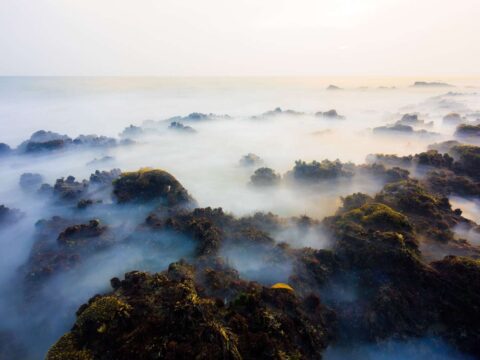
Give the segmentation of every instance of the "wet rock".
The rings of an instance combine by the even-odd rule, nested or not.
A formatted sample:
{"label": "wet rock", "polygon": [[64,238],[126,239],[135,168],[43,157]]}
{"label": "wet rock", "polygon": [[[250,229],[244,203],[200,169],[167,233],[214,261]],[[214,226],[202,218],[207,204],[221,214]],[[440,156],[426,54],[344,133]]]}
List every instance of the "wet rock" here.
{"label": "wet rock", "polygon": [[275,173],[274,169],[263,167],[256,170],[250,178],[250,184],[259,187],[264,187],[275,186],[279,184],[281,180],[281,176]]}

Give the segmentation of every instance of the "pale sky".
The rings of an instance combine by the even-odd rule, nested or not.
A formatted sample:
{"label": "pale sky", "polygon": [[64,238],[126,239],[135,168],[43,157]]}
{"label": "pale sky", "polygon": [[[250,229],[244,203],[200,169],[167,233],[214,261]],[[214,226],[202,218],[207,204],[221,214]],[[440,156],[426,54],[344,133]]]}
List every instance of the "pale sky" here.
{"label": "pale sky", "polygon": [[160,75],[173,76],[320,75],[343,76],[480,75],[480,0],[189,0],[0,0],[0,75]]}

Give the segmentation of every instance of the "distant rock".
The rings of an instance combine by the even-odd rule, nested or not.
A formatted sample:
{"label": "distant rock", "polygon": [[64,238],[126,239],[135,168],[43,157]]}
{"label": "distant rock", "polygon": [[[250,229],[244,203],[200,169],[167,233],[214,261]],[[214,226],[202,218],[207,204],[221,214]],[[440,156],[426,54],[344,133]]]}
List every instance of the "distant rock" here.
{"label": "distant rock", "polygon": [[198,132],[195,129],[190,126],[186,126],[180,122],[175,121],[170,123],[169,129],[172,130],[179,132],[191,134]]}
{"label": "distant rock", "polygon": [[43,176],[37,173],[23,173],[20,177],[19,184],[23,190],[38,190],[43,181]]}
{"label": "distant rock", "polygon": [[414,87],[455,87],[452,85],[447,83],[441,82],[431,82],[417,81],[411,86]]}
{"label": "distant rock", "polygon": [[261,116],[255,116],[252,118],[256,118],[273,117],[282,115],[293,116],[300,116],[305,115],[305,113],[296,111],[291,109],[283,110],[279,107],[278,107],[273,110],[265,112],[266,113],[261,114]]}
{"label": "distant rock", "polygon": [[266,167],[258,168],[250,178],[250,184],[259,187],[266,187],[278,185],[280,183],[281,179],[280,175],[276,174],[274,170]]}
{"label": "distant rock", "polygon": [[412,126],[406,125],[396,124],[394,125],[389,125],[377,127],[376,126],[373,130],[374,133],[382,133],[397,132],[409,134],[413,134],[414,130]]}
{"label": "distant rock", "polygon": [[419,126],[422,127],[433,127],[434,124],[433,121],[427,122],[423,120],[418,119],[418,114],[404,114],[401,119],[396,122],[395,125]]}
{"label": "distant rock", "polygon": [[456,137],[465,138],[479,138],[480,140],[480,125],[466,124],[461,124],[456,127],[455,135]]}
{"label": "distant rock", "polygon": [[131,125],[127,127],[118,135],[122,138],[135,138],[144,135],[144,131],[142,128],[138,126]]}
{"label": "distant rock", "polygon": [[460,124],[463,120],[461,116],[457,113],[449,113],[443,117],[443,123],[447,125],[456,125]]}
{"label": "distant rock", "polygon": [[22,212],[16,209],[11,209],[7,207],[4,205],[0,205],[0,227],[2,227],[14,224],[20,220],[24,215]]}
{"label": "distant rock", "polygon": [[88,166],[92,166],[105,165],[110,163],[114,161],[115,159],[114,157],[110,156],[105,156],[103,157],[98,159],[96,158],[86,164]]}
{"label": "distant rock", "polygon": [[115,146],[117,145],[117,141],[113,138],[108,137],[104,136],[99,136],[92,134],[94,135],[80,135],[76,138],[73,140],[73,144],[78,145],[85,145],[93,147],[110,147]]}
{"label": "distant rock", "polygon": [[319,112],[315,113],[315,116],[329,119],[336,119],[341,120],[345,119],[345,116],[339,115],[335,109],[331,109],[331,110],[324,112]]}
{"label": "distant rock", "polygon": [[330,85],[325,89],[329,91],[343,90],[343,89],[335,85],[331,85],[333,84]]}
{"label": "distant rock", "polygon": [[263,164],[263,160],[257,155],[252,153],[248,153],[248,154],[243,156],[240,160],[239,162],[241,166],[249,167],[250,166],[257,166]]}
{"label": "distant rock", "polygon": [[0,157],[5,156],[10,154],[12,150],[11,150],[10,146],[4,143],[0,143]]}

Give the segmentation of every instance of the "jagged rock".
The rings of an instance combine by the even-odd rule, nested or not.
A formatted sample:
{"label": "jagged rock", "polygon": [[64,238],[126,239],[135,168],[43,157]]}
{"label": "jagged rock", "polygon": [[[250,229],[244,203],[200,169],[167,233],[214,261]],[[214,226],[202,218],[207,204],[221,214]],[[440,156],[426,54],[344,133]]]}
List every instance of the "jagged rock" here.
{"label": "jagged rock", "polygon": [[232,295],[232,299],[226,303],[221,299],[208,296],[208,289],[204,290],[195,279],[201,276],[207,278],[206,284],[212,284],[220,288],[233,286],[230,273],[211,269],[197,270],[184,263],[170,264],[169,270],[159,274],[136,272],[126,273],[125,280],[111,279],[115,289],[111,294],[94,297],[78,310],[76,323],[70,332],[64,335],[48,352],[46,359],[99,358],[110,359],[156,358],[173,359],[193,357],[197,359],[288,358],[299,358],[310,359],[319,358],[331,339],[330,328],[333,321],[331,313],[323,307],[318,298],[314,295],[302,300],[289,290],[264,288],[256,284],[235,280],[237,290]]}

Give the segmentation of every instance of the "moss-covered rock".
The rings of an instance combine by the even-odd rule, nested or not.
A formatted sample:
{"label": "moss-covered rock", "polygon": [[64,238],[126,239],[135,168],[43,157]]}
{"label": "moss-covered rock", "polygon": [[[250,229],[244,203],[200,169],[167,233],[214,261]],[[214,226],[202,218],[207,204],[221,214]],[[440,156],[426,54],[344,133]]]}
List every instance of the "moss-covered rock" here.
{"label": "moss-covered rock", "polygon": [[[264,288],[257,284],[236,280],[235,291],[230,301],[208,296],[209,291],[197,282],[199,277],[223,277],[223,271],[208,269],[197,269],[185,263],[173,263],[166,272],[157,274],[134,272],[125,275],[125,280],[112,279],[114,291],[108,295],[94,297],[78,311],[77,320],[72,330],[61,338],[49,351],[47,359],[66,359],[70,356],[75,359],[135,359],[139,358],[162,359],[236,359],[251,358],[274,359],[299,358],[310,359],[319,358],[331,339],[332,314],[324,308],[315,296],[301,301],[291,290]],[[217,286],[231,288],[230,277],[227,272],[225,282],[216,282]],[[207,281],[204,285],[208,288],[211,282]]]}
{"label": "moss-covered rock", "polygon": [[113,193],[119,203],[135,202],[143,202],[158,201],[164,205],[171,206],[186,205],[193,202],[193,199],[177,179],[167,172],[162,170],[146,168],[138,171],[122,173],[119,178],[114,181],[114,186]]}

